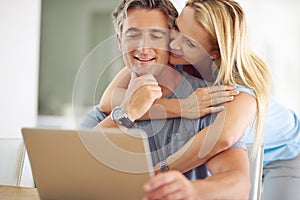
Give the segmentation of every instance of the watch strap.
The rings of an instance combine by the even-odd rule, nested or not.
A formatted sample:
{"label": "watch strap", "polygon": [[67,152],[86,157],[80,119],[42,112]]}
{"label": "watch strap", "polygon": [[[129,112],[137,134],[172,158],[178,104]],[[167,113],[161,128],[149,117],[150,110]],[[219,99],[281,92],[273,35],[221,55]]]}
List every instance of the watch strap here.
{"label": "watch strap", "polygon": [[131,121],[128,117],[123,117],[125,118],[121,118],[118,122],[120,124],[128,128],[132,128],[135,124],[135,123]]}

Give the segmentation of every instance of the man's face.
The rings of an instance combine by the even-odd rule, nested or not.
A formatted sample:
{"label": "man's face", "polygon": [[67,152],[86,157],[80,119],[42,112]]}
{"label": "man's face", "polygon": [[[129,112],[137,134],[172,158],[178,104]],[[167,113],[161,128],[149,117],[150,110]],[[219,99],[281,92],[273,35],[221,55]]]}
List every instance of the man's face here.
{"label": "man's face", "polygon": [[151,74],[155,74],[160,70],[158,66],[166,66],[168,62],[169,56],[168,48],[169,40],[169,32],[167,23],[167,19],[165,15],[162,11],[156,9],[150,10],[148,9],[132,8],[128,10],[126,19],[124,21],[122,30],[122,34],[120,38],[120,44],[122,51],[124,61],[127,67],[136,72],[138,76],[149,73]]}

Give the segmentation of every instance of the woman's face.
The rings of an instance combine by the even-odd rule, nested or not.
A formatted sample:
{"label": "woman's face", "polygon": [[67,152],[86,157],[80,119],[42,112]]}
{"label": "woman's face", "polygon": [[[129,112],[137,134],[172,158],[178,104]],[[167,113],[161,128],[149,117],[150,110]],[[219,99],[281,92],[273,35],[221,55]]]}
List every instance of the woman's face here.
{"label": "woman's face", "polygon": [[170,43],[170,55],[169,62],[172,64],[192,64],[197,68],[201,67],[208,66],[207,64],[211,64],[211,60],[213,57],[213,52],[211,52],[212,47],[209,42],[209,35],[204,29],[196,20],[194,17],[195,10],[191,7],[187,6],[183,10],[179,17],[176,19],[178,29],[180,33],[174,34],[170,37],[174,38]]}

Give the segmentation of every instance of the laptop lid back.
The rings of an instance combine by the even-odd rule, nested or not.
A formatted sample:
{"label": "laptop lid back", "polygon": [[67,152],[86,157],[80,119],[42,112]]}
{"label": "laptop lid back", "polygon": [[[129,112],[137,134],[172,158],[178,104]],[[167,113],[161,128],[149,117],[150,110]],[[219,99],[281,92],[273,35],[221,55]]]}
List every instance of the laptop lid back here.
{"label": "laptop lid back", "polygon": [[117,129],[105,129],[97,131],[58,130],[40,129],[22,129],[22,133],[30,161],[35,182],[41,199],[62,199],[66,200],[70,199],[74,200],[78,199],[107,199],[111,200],[128,199],[141,199],[143,195],[142,185],[149,179],[153,172],[148,143],[145,133],[141,130],[133,129],[129,133],[125,133]]}

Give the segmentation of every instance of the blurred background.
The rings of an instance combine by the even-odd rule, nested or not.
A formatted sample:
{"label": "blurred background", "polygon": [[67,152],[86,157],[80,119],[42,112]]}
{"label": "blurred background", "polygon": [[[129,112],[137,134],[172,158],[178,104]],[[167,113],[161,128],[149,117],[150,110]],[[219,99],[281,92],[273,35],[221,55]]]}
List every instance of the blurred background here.
{"label": "blurred background", "polygon": [[[72,99],[74,83],[77,73],[92,50],[98,45],[114,37],[114,32],[111,17],[111,13],[120,0],[0,0],[0,90],[1,94],[0,105],[0,137],[21,137],[20,131],[21,127],[32,127],[36,126],[45,127],[74,128],[74,124],[72,104]],[[273,76],[273,95],[281,102],[300,114],[300,68],[298,62],[298,58],[300,54],[300,1],[294,0],[237,0],[244,8],[248,22],[250,41],[254,51],[264,59],[271,69]],[[83,107],[89,108],[98,102],[103,90],[118,70],[103,70],[104,75],[98,80],[92,70],[86,72],[84,80],[94,79],[99,84],[93,93],[93,97],[83,95],[81,101]],[[179,11],[184,7],[184,0],[172,0]],[[86,87],[84,81],[78,83],[81,88]],[[104,67],[100,63],[96,67],[100,69]],[[109,49],[106,53],[110,53]]]}
{"label": "blurred background", "polygon": [[[38,112],[40,116],[68,116],[72,115],[72,104],[71,100],[74,78],[81,64],[94,47],[114,34],[111,17],[111,13],[120,0],[42,0],[41,19],[41,35],[40,46],[38,108]],[[300,80],[297,76],[300,74],[300,69],[297,58],[300,53],[300,19],[298,13],[300,10],[300,2],[295,0],[251,0],[253,1],[239,0],[245,10],[248,20],[251,44],[254,49],[268,64],[272,70],[274,81],[274,95],[287,105],[300,112],[299,94]],[[183,8],[185,0],[173,0],[179,11]],[[95,103],[97,97],[86,99],[85,104],[90,106]],[[108,80],[104,80],[103,87],[110,81],[111,76],[105,76]],[[92,77],[92,70],[91,74],[86,76]],[[97,67],[106,67],[101,65]]]}

